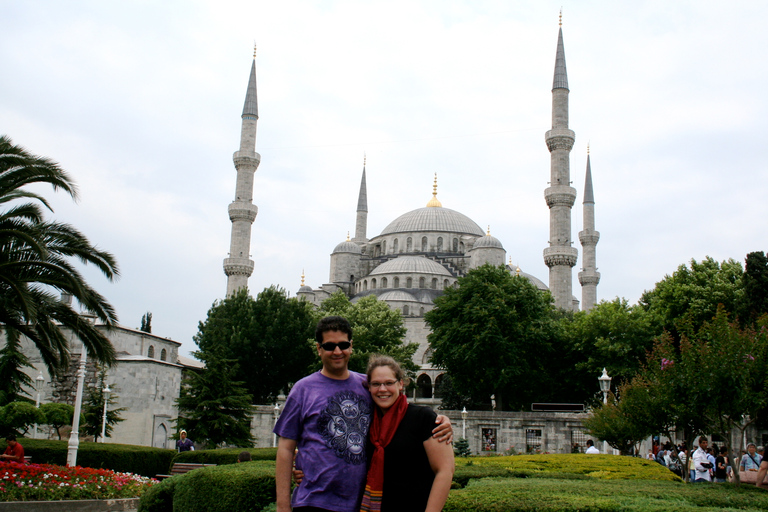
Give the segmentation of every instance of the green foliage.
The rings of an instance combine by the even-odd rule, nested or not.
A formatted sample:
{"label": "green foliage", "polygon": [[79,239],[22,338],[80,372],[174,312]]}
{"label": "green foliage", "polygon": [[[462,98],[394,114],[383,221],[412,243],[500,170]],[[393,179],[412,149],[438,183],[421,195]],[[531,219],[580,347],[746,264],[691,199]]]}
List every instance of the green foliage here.
{"label": "green foliage", "polygon": [[[0,202],[5,208],[0,215],[0,322],[8,332],[16,332],[27,337],[34,343],[51,375],[69,365],[69,340],[64,330],[72,331],[85,345],[90,356],[105,364],[113,364],[116,354],[108,338],[90,321],[68,304],[60,300],[61,293],[76,298],[83,309],[109,327],[117,324],[117,315],[107,300],[89,285],[71,261],[94,265],[107,279],[112,280],[119,274],[116,261],[110,253],[98,249],[81,233],[70,225],[44,220],[42,207],[52,210],[45,198],[28,188],[41,184],[49,184],[56,190],[62,190],[76,200],[76,188],[70,176],[51,160],[33,155],[15,144],[6,136],[0,136]],[[17,202],[29,199],[33,202]]]}
{"label": "green foliage", "polygon": [[276,460],[277,448],[250,448],[246,449],[240,448],[228,448],[226,449],[204,450],[189,451],[177,453],[172,462],[193,463],[224,465],[237,463],[238,455],[243,451],[248,451],[251,455],[253,461],[257,460],[272,461]]}
{"label": "green foliage", "polygon": [[[77,464],[84,467],[107,469],[119,472],[129,472],[148,477],[166,473],[176,452],[172,450],[133,445],[116,444],[108,443],[104,444],[81,441],[78,448]],[[38,440],[25,438],[17,440],[24,446],[25,454],[31,456],[33,463],[66,465],[68,445],[68,440]],[[0,442],[0,450],[5,450],[6,444],[3,438]]]}
{"label": "green foliage", "polygon": [[746,255],[745,270],[743,277],[744,297],[743,320],[755,321],[761,316],[768,313],[768,259],[765,253],[761,252],[753,252]]}
{"label": "green foliage", "polygon": [[435,308],[424,316],[432,331],[428,338],[433,351],[432,363],[448,370],[453,380],[454,387],[461,393],[471,396],[473,400],[487,402],[493,393],[501,410],[528,408],[531,402],[546,401],[550,394],[547,363],[555,359],[553,342],[557,331],[551,297],[548,293],[541,292],[525,278],[511,275],[503,266],[496,267],[485,265],[471,271],[464,277],[459,279],[457,287],[447,289],[444,294],[435,300]]}
{"label": "green foliage", "polygon": [[0,435],[5,436],[11,434],[21,437],[29,431],[33,424],[45,424],[45,416],[34,404],[24,401],[12,402],[0,408]]}
{"label": "green foliage", "polygon": [[250,428],[251,416],[253,412],[252,397],[244,386],[243,382],[235,380],[238,373],[238,366],[235,360],[218,358],[213,352],[207,352],[204,359],[206,366],[201,372],[186,372],[183,378],[179,398],[175,400],[178,406],[179,416],[176,422],[178,428],[186,430],[190,439],[214,448],[222,444],[247,447],[252,446],[254,441]]}
{"label": "green foliage", "polygon": [[319,309],[320,317],[337,315],[346,318],[352,327],[353,335],[354,349],[349,361],[349,370],[365,373],[370,355],[375,354],[389,355],[399,362],[408,375],[413,376],[418,367],[411,359],[418,347],[415,343],[404,344],[403,340],[406,333],[401,314],[399,310],[393,310],[384,302],[377,299],[375,295],[369,295],[362,298],[355,303],[350,302],[346,295],[342,291],[338,291],[323,302]]}
{"label": "green foliage", "polygon": [[620,451],[623,456],[632,453],[641,442],[656,431],[648,429],[647,425],[636,417],[628,415],[626,411],[626,402],[622,400],[616,403],[612,396],[608,403],[592,411],[592,414],[583,420],[583,425],[585,432],[607,442],[610,446]]}
{"label": "green foliage", "polygon": [[310,373],[317,360],[316,351],[312,342],[316,317],[311,304],[288,297],[285,290],[271,287],[261,292],[255,300],[243,288],[232,296],[214,303],[208,312],[207,321],[199,323],[199,332],[193,337],[200,350],[195,355],[201,359],[216,358],[235,360],[238,364],[234,380],[243,382],[254,402],[264,404],[273,402],[278,394],[289,389],[289,385]]}
{"label": "green foliage", "polygon": [[[86,435],[94,436],[94,441],[101,437],[103,419],[105,394],[103,390],[107,387],[106,379],[107,375],[107,370],[103,367],[98,367],[98,384],[89,388],[87,397],[83,404],[83,411],[85,422],[81,423],[83,431]],[[118,408],[114,406],[118,401],[118,395],[112,390],[107,400],[107,418],[105,432],[105,437],[111,437],[111,434],[114,429],[114,425],[125,420],[119,414],[127,408]]]}
{"label": "green foliage", "polygon": [[469,449],[469,445],[468,441],[464,438],[460,438],[454,442],[454,452],[455,456],[460,457],[467,457],[471,455],[471,450]]}
{"label": "green foliage", "polygon": [[576,312],[570,320],[563,323],[567,337],[575,350],[584,355],[584,360],[575,364],[574,372],[580,376],[580,388],[594,389],[596,379],[602,368],[606,368],[615,386],[630,379],[637,373],[648,351],[652,348],[654,338],[662,333],[661,322],[657,316],[637,305],[629,306],[626,299],[615,298],[612,302],[603,301],[593,307],[589,312],[583,311]]}
{"label": "green foliage", "polygon": [[744,300],[743,269],[740,263],[732,259],[720,263],[708,256],[702,261],[691,260],[690,267],[681,264],[671,276],[667,275],[662,281],[658,282],[653,290],[645,292],[640,299],[640,304],[648,311],[659,316],[664,328],[672,333],[675,339],[679,339],[682,334],[692,335],[706,322],[712,320],[717,312],[718,306],[722,304],[726,311],[734,316],[738,314]]}
{"label": "green foliage", "polygon": [[[61,403],[46,403],[40,405],[40,411],[45,415],[45,420],[43,423],[48,425],[52,428],[56,430],[59,440],[61,440],[61,434],[60,429],[65,426],[71,426],[73,421],[74,413],[74,408],[72,405]],[[81,426],[85,422],[85,418],[81,413],[80,422]]]}
{"label": "green foliage", "polygon": [[5,345],[0,351],[0,406],[23,399],[23,395],[29,396],[23,387],[33,387],[33,380],[23,371],[23,367],[34,368],[27,356],[21,351],[19,331],[10,328],[5,330]]}
{"label": "green foliage", "polygon": [[170,512],[174,510],[182,510],[186,512],[224,512],[244,510],[260,511],[275,501],[275,485],[274,462],[253,461],[239,464],[201,468],[166,480],[143,495],[140,501],[139,512]]}
{"label": "green foliage", "polygon": [[152,313],[148,311],[142,316],[141,321],[141,325],[139,330],[148,333],[152,332],[151,324],[152,318]]}

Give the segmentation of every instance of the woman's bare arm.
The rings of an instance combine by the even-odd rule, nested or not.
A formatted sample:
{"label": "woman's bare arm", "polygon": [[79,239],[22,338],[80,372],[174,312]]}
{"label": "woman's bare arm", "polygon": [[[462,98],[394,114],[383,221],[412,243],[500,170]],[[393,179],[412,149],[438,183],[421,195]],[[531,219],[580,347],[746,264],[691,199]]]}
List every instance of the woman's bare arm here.
{"label": "woman's bare arm", "polygon": [[444,443],[440,443],[436,438],[430,438],[423,442],[427,454],[430,465],[435,474],[435,477],[429,497],[427,505],[426,512],[440,512],[445,504],[450,489],[455,467],[453,449],[451,445]]}

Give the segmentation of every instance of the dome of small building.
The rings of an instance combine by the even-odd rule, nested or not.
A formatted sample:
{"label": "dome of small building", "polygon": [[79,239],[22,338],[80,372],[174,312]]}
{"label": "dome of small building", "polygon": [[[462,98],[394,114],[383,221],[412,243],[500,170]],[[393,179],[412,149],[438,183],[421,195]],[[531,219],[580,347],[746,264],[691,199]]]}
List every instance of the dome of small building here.
{"label": "dome of small building", "polygon": [[418,256],[400,256],[400,257],[390,260],[376,267],[368,276],[374,276],[384,274],[392,274],[415,273],[438,275],[442,275],[451,277],[451,273],[444,267],[433,260]]}
{"label": "dome of small building", "polygon": [[514,267],[508,264],[507,268],[509,269],[511,275],[523,277],[527,279],[535,286],[540,290],[545,291],[549,290],[548,286],[544,282],[532,275],[521,271],[519,267]]}
{"label": "dome of small building", "polygon": [[378,300],[387,301],[401,301],[419,302],[414,296],[407,292],[400,290],[391,290],[393,291],[388,291],[378,296]]}
{"label": "dome of small building", "polygon": [[362,254],[362,249],[355,243],[348,240],[340,243],[334,248],[333,253],[347,253]]}
{"label": "dome of small building", "polygon": [[487,235],[477,239],[474,244],[472,249],[485,248],[494,248],[503,249],[503,245],[498,239],[488,233]]}
{"label": "dome of small building", "polygon": [[472,220],[459,212],[447,208],[437,207],[424,207],[405,213],[393,221],[381,232],[381,236],[405,232],[445,232],[481,236],[485,235],[482,229]]}
{"label": "dome of small building", "polygon": [[306,285],[302,285],[299,290],[298,293],[302,293],[313,292],[312,288],[310,286]]}

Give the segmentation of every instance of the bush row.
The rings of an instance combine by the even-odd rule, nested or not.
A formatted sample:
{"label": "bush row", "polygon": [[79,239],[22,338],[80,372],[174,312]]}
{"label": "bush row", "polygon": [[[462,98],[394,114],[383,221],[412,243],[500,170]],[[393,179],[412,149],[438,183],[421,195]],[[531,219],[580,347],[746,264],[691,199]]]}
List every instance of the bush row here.
{"label": "bush row", "polygon": [[[149,477],[153,477],[157,474],[166,473],[176,452],[172,450],[132,445],[114,444],[109,443],[101,444],[89,442],[81,442],[78,449],[77,460],[77,465],[84,467],[108,469],[119,472],[127,472]],[[66,465],[68,446],[68,441],[24,439],[18,439],[25,451],[25,455],[31,456],[33,463]],[[0,445],[0,450],[5,450],[6,444],[4,439]]]}
{"label": "bush row", "polygon": [[150,488],[141,498],[138,512],[171,512],[175,511],[196,512],[234,511],[240,510],[260,511],[275,501],[275,464],[270,461],[254,461],[243,463],[201,468],[185,474],[166,479]]}
{"label": "bush row", "polygon": [[177,453],[173,459],[173,462],[198,463],[224,465],[236,463],[239,455],[242,451],[246,451],[250,453],[253,461],[260,460],[272,461],[276,460],[277,448],[226,448],[228,449],[206,450],[192,451]]}

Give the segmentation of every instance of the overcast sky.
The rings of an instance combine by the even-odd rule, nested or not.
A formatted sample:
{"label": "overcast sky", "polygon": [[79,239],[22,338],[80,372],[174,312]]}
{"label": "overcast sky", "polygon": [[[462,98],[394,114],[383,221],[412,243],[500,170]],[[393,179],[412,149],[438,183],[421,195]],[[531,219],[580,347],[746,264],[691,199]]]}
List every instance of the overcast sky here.
{"label": "overcast sky", "polygon": [[[183,342],[182,355],[195,348],[192,338],[211,305],[227,291],[221,262],[228,254],[231,225],[226,210],[234,196],[236,174],[231,157],[239,146],[240,118],[256,40],[259,112],[256,148],[263,158],[255,177],[254,202],[260,210],[253,227],[251,292],[276,284],[296,294],[303,268],[307,283],[316,288],[329,280],[329,253],[353,230],[363,155],[367,154],[369,238],[399,215],[426,205],[436,171],[442,205],[465,214],[500,239],[515,265],[548,282],[542,251],[548,242],[549,214],[543,195],[549,178],[550,158],[543,136],[551,126],[551,93],[560,6],[570,89],[570,125],[577,137],[571,156],[571,178],[579,193],[573,215],[572,237],[578,241],[587,146],[590,142],[596,206],[599,300],[623,296],[634,304],[643,292],[691,258],[743,259],[747,252],[767,249],[768,207],[768,127],[767,2],[657,1],[336,1],[160,2],[0,1],[0,131],[31,151],[58,160],[80,185],[79,203],[45,189],[56,210],[50,217],[78,226],[96,244],[116,255],[123,275],[115,284],[88,270],[87,277],[116,306],[122,325],[136,328],[144,311],[153,312],[153,333]],[[581,259],[574,270],[574,294],[580,298],[577,276]]]}

